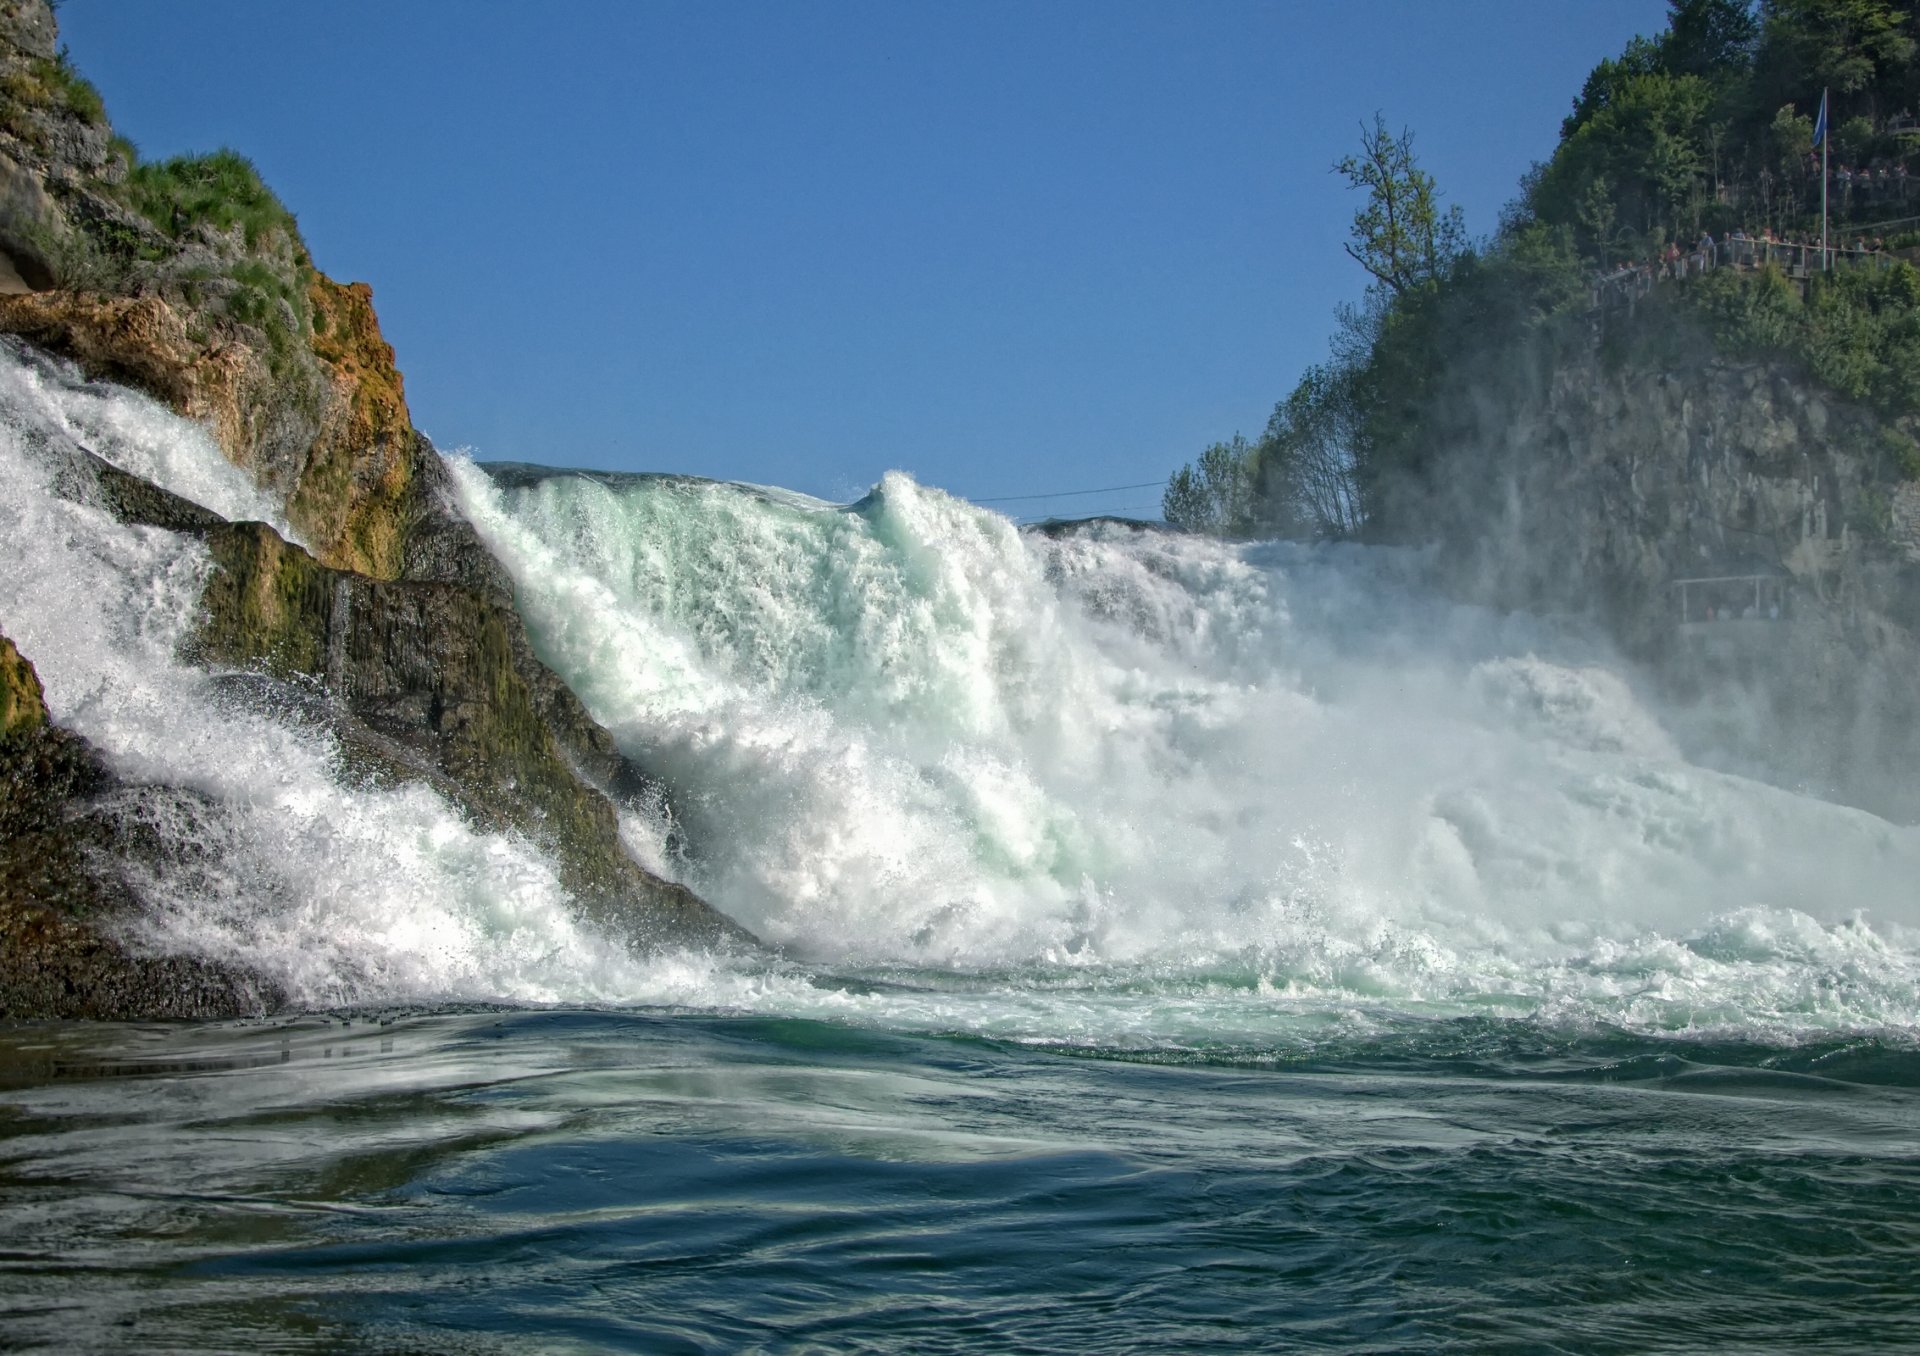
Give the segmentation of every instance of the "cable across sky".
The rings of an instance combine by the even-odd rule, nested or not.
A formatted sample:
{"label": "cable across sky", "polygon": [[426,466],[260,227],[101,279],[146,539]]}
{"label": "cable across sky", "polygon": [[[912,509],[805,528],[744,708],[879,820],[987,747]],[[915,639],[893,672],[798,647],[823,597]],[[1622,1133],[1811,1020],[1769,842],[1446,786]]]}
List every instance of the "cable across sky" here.
{"label": "cable across sky", "polygon": [[1166,484],[1166,477],[1155,481],[1108,487],[1043,494],[1033,494],[973,499],[973,503],[982,504],[1013,502],[1089,495],[1155,487]]}

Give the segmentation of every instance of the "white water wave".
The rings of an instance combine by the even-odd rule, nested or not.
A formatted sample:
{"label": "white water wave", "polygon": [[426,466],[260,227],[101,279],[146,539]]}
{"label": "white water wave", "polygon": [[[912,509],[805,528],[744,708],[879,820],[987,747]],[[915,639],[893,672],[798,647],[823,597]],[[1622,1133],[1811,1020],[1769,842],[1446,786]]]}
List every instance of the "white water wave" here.
{"label": "white water wave", "polygon": [[179,644],[192,628],[210,560],[197,541],[161,530],[123,526],[98,510],[53,496],[39,447],[82,428],[95,452],[120,465],[165,473],[171,487],[238,513],[259,508],[200,428],[167,414],[145,399],[7,357],[0,361],[0,536],[9,546],[0,567],[0,627],[35,665],[54,718],[92,741],[130,786],[119,806],[173,846],[168,867],[139,878],[153,909],[139,928],[145,943],[238,961],[275,979],[301,1004],[487,998],[543,1001],[624,998],[646,971],[640,962],[578,924],[549,864],[520,839],[476,832],[448,805],[421,787],[381,790],[342,783],[334,742],[321,731],[227,700],[213,677],[176,660]]}

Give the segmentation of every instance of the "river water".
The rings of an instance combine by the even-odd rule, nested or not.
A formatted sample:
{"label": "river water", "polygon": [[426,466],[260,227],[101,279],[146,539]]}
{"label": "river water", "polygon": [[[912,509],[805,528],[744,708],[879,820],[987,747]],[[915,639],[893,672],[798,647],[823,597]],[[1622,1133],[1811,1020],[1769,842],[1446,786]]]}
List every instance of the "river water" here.
{"label": "river water", "polygon": [[0,1343],[35,1350],[941,1350],[1788,1351],[1901,1346],[1920,1330],[1920,831],[1726,771],[1621,658],[1575,622],[1467,609],[1429,592],[1418,552],[1206,543],[1109,524],[1048,538],[894,473],[851,506],[760,487],[451,462],[462,506],[507,566],[538,649],[669,795],[623,811],[628,846],[764,937],[766,953],[631,955],[580,920],[535,844],[478,831],[428,791],[356,785],[324,733],[175,660],[209,563],[193,541],[116,522],[53,494],[43,449],[68,438],[234,517],[273,511],[199,431],[138,397],[9,352],[0,356],[0,625],[36,663],[56,717],[94,740],[128,780],[191,786],[215,809],[152,829],[182,839],[177,875],[145,881],[144,939],[266,969],[295,996],[297,1010],[262,1022],[132,1026],[17,1024],[0,1030]]}

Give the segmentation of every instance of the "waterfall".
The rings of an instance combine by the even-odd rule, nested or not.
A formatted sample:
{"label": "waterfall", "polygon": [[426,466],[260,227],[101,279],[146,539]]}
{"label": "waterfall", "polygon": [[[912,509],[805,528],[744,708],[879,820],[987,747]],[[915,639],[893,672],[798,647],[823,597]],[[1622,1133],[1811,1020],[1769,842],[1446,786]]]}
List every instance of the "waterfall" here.
{"label": "waterfall", "polygon": [[680,827],[674,873],[775,946],[770,957],[632,956],[584,923],[533,843],[475,827],[426,786],[368,785],[296,701],[277,708],[178,658],[211,563],[194,538],[120,522],[55,493],[49,451],[72,442],[229,516],[274,519],[274,507],[198,428],[146,399],[11,348],[0,356],[0,626],[38,667],[55,718],[92,740],[125,782],[130,812],[176,849],[142,885],[143,940],[253,965],[309,1004],[466,1000],[662,1004],[836,1013],[938,1027],[1192,1039],[1333,1010],[1518,1013],[1653,1026],[1820,1028],[1908,1026],[1920,1019],[1920,830],[1687,762],[1628,664],[1578,624],[1460,606],[1430,589],[1420,553],[1338,545],[1228,544],[1114,524],[1041,535],[896,472],[855,505],[687,477],[577,473],[449,460],[462,507],[509,570],[536,647],[629,753],[663,782]]}

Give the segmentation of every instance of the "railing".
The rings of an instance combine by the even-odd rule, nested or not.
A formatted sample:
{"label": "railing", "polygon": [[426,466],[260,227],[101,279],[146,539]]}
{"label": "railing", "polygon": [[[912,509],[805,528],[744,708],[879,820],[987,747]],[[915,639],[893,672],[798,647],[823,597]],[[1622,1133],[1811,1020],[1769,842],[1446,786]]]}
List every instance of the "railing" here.
{"label": "railing", "polygon": [[1684,628],[1738,621],[1780,621],[1788,618],[1791,595],[1787,578],[1775,575],[1727,575],[1673,580],[1670,587],[1675,593],[1678,606],[1676,622]]}
{"label": "railing", "polygon": [[1651,291],[1656,282],[1702,276],[1720,267],[1754,270],[1769,266],[1778,267],[1787,277],[1798,280],[1844,268],[1890,268],[1899,258],[1887,251],[1836,245],[1823,246],[1739,237],[1732,237],[1656,262],[1628,264],[1597,277],[1592,284],[1592,309],[1603,310],[1631,304]]}

